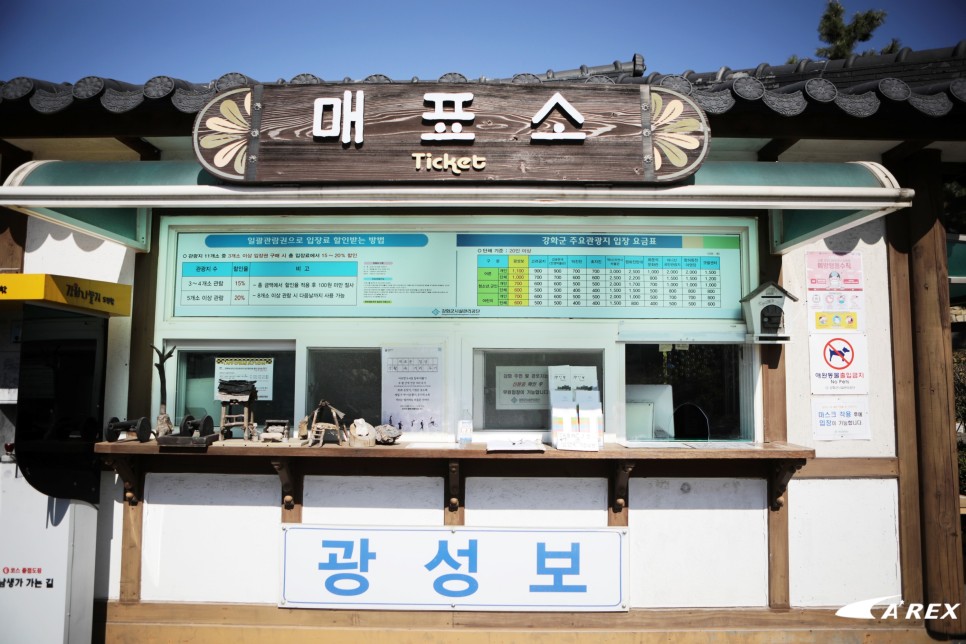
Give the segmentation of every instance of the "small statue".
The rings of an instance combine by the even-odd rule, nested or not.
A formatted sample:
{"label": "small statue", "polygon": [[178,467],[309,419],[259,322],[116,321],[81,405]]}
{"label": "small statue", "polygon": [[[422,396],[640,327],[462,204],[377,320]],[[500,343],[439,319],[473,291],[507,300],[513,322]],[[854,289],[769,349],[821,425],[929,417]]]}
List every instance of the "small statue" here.
{"label": "small statue", "polygon": [[174,345],[169,351],[163,352],[152,345],[151,346],[157,354],[159,360],[155,365],[159,373],[160,385],[160,406],[156,424],[155,433],[158,436],[164,436],[174,433],[174,427],[170,417],[166,411],[166,377],[164,369],[164,363],[172,356],[176,348]]}

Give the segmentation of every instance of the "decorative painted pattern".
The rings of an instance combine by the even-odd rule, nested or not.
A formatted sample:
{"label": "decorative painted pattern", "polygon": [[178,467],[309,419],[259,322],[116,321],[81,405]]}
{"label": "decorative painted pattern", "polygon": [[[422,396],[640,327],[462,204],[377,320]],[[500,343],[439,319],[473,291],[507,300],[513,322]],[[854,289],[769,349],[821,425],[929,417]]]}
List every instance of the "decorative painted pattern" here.
{"label": "decorative painted pattern", "polygon": [[[217,176],[231,180],[244,180],[247,162],[248,143],[252,130],[251,116],[252,112],[252,91],[249,87],[230,91],[222,95],[206,109],[196,123],[194,137],[196,155],[208,171]],[[213,155],[202,151],[211,151]]]}

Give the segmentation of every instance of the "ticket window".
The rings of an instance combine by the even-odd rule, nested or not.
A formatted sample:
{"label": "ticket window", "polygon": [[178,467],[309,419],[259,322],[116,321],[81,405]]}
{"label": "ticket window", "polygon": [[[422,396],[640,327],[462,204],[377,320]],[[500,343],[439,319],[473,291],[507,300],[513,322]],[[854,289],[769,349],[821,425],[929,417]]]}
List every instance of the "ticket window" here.
{"label": "ticket window", "polygon": [[[265,420],[290,420],[295,427],[301,418],[293,418],[295,383],[295,352],[284,350],[236,350],[230,348],[182,350],[178,352],[178,374],[176,386],[172,388],[169,383],[169,397],[173,392],[177,398],[172,417],[177,426],[187,416],[191,416],[197,420],[209,415],[216,425],[220,422],[222,401],[218,399],[216,393],[219,379],[238,379],[255,381],[258,391],[254,409],[256,423],[263,427]],[[235,438],[241,438],[241,428],[237,428],[232,431]]]}
{"label": "ticket window", "polygon": [[632,441],[667,440],[751,440],[741,421],[741,376],[743,346],[734,344],[627,344],[625,349],[626,395],[626,438]]}
{"label": "ticket window", "polygon": [[548,378],[548,367],[563,365],[590,367],[595,370],[601,399],[603,401],[604,351],[597,349],[479,349],[474,352],[475,389],[474,412],[474,428],[480,430],[533,430],[548,431],[551,426],[551,413]]}
{"label": "ticket window", "polygon": [[323,400],[346,415],[347,423],[361,417],[374,426],[383,422],[382,409],[382,349],[378,347],[338,348],[310,348],[307,353],[306,388],[306,415],[311,417],[316,406]]}

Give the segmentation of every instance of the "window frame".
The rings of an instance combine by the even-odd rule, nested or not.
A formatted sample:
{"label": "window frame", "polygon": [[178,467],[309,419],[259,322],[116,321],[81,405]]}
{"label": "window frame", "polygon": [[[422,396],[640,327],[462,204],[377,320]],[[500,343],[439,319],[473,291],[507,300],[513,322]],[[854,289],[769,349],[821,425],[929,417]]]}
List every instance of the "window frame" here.
{"label": "window frame", "polygon": [[[530,219],[493,213],[470,217],[437,215],[404,217],[375,214],[336,216],[220,215],[215,219],[201,215],[162,215],[160,219],[158,273],[155,315],[155,342],[184,349],[239,350],[249,351],[278,348],[295,349],[295,396],[293,414],[296,424],[317,402],[306,399],[308,351],[313,348],[345,348],[378,349],[387,346],[441,345],[444,357],[444,414],[439,432],[404,433],[400,442],[453,443],[462,409],[475,409],[476,370],[473,353],[480,350],[565,348],[602,351],[604,366],[602,390],[607,441],[613,441],[624,429],[625,343],[666,341],[691,343],[720,342],[744,344],[745,323],[736,319],[627,319],[473,318],[469,319],[367,318],[177,317],[173,315],[177,236],[181,232],[337,232],[341,231],[430,232],[537,232],[541,231],[623,233],[644,228],[657,234],[737,234],[740,239],[740,281],[743,294],[755,288],[758,271],[758,219],[753,216],[701,216],[675,217],[603,213],[587,216],[535,215]],[[761,421],[760,360],[757,346],[745,344],[740,372],[742,435],[759,442],[762,436]],[[494,430],[500,438],[539,437],[549,443],[549,432]],[[159,384],[156,371],[152,369],[152,408],[157,408]],[[474,440],[485,440],[489,430],[475,428]],[[168,382],[177,382],[175,373],[168,373]],[[167,392],[176,401],[177,392]]]}

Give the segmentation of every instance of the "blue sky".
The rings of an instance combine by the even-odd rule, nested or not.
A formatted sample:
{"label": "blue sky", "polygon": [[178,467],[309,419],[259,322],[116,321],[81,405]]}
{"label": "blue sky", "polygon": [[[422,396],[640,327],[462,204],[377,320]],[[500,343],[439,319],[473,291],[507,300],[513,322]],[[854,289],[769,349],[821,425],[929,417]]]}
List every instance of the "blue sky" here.
{"label": "blue sky", "polygon": [[[813,58],[819,43],[816,28],[826,0],[729,0],[577,2],[530,2],[523,0],[384,2],[361,0],[339,2],[299,0],[212,2],[201,0],[8,0],[0,3],[0,81],[22,76],[70,84],[90,74],[140,85],[154,76],[164,75],[203,84],[236,71],[266,83],[308,72],[330,82],[379,73],[397,79],[435,80],[446,72],[459,72],[470,78],[506,78],[521,72],[540,73],[630,60],[634,53],[643,54],[648,73],[752,68],[763,62],[781,65],[791,53]],[[952,46],[966,38],[966,0],[843,0],[847,15],[874,7],[888,11],[887,21],[861,49],[885,46],[893,36],[915,50]]]}

